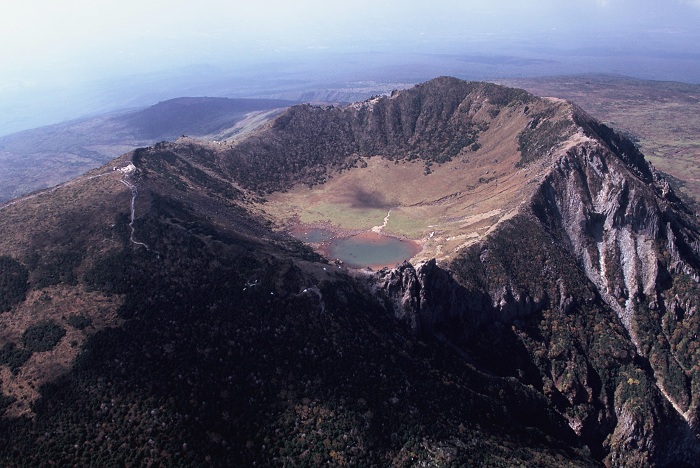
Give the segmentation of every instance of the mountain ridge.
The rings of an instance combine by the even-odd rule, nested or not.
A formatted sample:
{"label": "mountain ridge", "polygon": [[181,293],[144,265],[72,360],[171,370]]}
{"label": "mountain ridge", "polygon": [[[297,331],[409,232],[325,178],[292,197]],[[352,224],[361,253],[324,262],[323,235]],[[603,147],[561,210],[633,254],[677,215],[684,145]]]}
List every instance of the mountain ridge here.
{"label": "mountain ridge", "polygon": [[[698,372],[696,347],[699,249],[696,221],[632,143],[565,102],[537,98],[521,91],[443,77],[411,89],[341,108],[297,105],[239,141],[222,145],[184,139],[134,151],[67,185],[1,206],[0,252],[28,283],[0,319],[19,323],[4,335],[2,387],[7,415],[34,415],[34,421],[19,417],[1,434],[7,445],[27,454],[26,441],[44,433],[38,454],[63,446],[61,460],[173,461],[190,466],[208,459],[220,463],[341,462],[400,464],[413,462],[495,464],[517,461],[534,465],[617,466],[692,465],[697,458]],[[287,221],[275,204],[341,187],[357,174],[366,179],[402,172],[434,190],[428,209],[399,194],[396,215],[415,215],[409,233],[434,232],[423,245],[441,242],[442,258],[374,272],[348,269],[327,261],[285,232]],[[68,332],[48,351],[33,350],[22,339],[39,316]],[[34,378],[49,359],[47,352],[74,360],[53,383]],[[23,400],[21,392],[8,395],[6,383],[40,389]],[[441,182],[460,180],[466,185],[437,194]],[[81,329],[68,323],[70,313],[93,323]],[[466,229],[476,229],[477,237],[446,240]],[[389,184],[375,189],[389,200],[395,187]],[[502,186],[511,188],[500,198],[488,197]],[[102,447],[106,432],[101,426],[118,436]],[[126,439],[128,417],[138,428]],[[488,220],[476,221],[476,214],[494,213]],[[480,196],[477,213],[466,210]],[[431,217],[442,206],[446,216]],[[72,297],[81,300],[67,311]]]}
{"label": "mountain ridge", "polygon": [[142,146],[151,145],[159,141],[174,139],[184,134],[212,139],[225,139],[249,130],[297,101],[265,99],[197,98],[173,98],[142,109],[131,109],[24,131],[0,137],[0,200],[5,200],[69,180],[89,170],[100,166],[115,157]]}

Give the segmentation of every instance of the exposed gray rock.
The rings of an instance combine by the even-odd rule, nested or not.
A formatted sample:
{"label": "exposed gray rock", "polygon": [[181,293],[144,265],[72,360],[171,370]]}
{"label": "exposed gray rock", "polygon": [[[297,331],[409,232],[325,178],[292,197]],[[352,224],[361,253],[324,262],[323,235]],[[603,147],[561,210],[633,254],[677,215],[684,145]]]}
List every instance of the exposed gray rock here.
{"label": "exposed gray rock", "polygon": [[[371,285],[395,316],[418,333],[441,336],[457,346],[467,347],[480,328],[538,319],[541,312],[552,318],[538,322],[548,337],[542,345],[550,350],[541,367],[544,391],[575,431],[612,465],[639,466],[674,463],[692,463],[700,457],[698,422],[700,399],[700,366],[671,333],[691,330],[697,338],[698,321],[692,318],[699,306],[700,242],[696,223],[665,180],[643,157],[633,144],[574,108],[575,136],[565,144],[546,152],[552,162],[530,202],[523,206],[517,222],[543,237],[533,241],[522,229],[523,249],[536,249],[548,265],[561,263],[562,254],[574,263],[558,265],[558,270],[538,271],[534,266],[522,265],[515,249],[505,261],[503,257],[519,228],[503,225],[479,244],[458,255],[455,265],[473,273],[456,276],[431,261],[413,267],[407,263],[375,273]],[[587,331],[577,331],[588,340],[584,344],[570,332],[547,325],[562,321],[555,316],[593,313],[606,323],[589,323]],[[611,333],[615,343],[610,350],[595,342],[595,333]],[[554,341],[576,345],[555,352]],[[535,346],[536,338],[528,337],[525,346]]]}

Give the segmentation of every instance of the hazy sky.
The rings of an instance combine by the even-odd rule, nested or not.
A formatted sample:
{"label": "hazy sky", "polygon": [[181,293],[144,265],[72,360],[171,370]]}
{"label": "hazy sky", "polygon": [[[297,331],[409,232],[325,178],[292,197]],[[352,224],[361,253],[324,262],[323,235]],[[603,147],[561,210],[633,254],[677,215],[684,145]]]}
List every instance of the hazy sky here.
{"label": "hazy sky", "polygon": [[[341,1],[315,0],[282,1],[278,0],[235,1],[229,0],[7,0],[0,11],[0,101],[0,112],[30,96],[36,100],[64,88],[74,91],[84,84],[106,79],[192,65],[233,66],[293,59],[313,54],[317,59],[343,53],[416,53],[482,55],[496,54],[529,58],[585,56],[610,56],[675,57],[686,62],[679,69],[684,81],[700,83],[696,65],[700,59],[700,0],[460,0],[402,1],[363,0]],[[655,71],[650,64],[645,78]],[[658,78],[665,78],[664,70],[659,70]],[[29,106],[26,112],[36,112],[36,107]]]}

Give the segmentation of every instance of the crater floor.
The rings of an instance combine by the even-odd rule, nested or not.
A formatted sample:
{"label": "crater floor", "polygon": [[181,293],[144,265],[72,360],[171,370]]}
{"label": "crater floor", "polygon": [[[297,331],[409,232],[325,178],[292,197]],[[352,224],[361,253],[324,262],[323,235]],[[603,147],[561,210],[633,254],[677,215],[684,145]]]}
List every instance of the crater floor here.
{"label": "crater floor", "polygon": [[[380,156],[363,158],[356,167],[337,173],[324,184],[311,187],[298,185],[293,190],[271,194],[262,209],[288,231],[321,228],[332,231],[342,238],[368,231],[417,242],[422,248],[411,260],[417,262],[430,259],[447,260],[457,251],[479,241],[499,222],[513,215],[522,201],[527,199],[540,172],[537,165],[517,166],[521,156],[516,138],[530,118],[519,106],[500,113],[479,137],[480,148],[475,151],[464,151],[446,163],[427,166],[423,160],[392,161]],[[561,112],[567,107],[559,101]]]}

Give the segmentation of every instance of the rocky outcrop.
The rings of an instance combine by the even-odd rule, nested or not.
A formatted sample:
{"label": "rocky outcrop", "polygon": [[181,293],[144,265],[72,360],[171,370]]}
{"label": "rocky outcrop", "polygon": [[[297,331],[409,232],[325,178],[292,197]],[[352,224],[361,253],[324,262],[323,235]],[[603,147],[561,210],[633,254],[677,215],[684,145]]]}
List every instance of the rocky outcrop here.
{"label": "rocky outcrop", "polygon": [[415,266],[406,261],[393,269],[386,268],[376,273],[370,280],[371,286],[378,297],[384,300],[384,304],[398,320],[406,324],[417,334],[434,334],[447,335],[459,341],[468,340],[483,324],[496,322],[509,323],[517,319],[530,316],[539,311],[548,300],[546,296],[537,298],[505,286],[492,293],[474,288],[466,287],[455,279],[452,271],[441,268],[433,259]]}
{"label": "rocky outcrop", "polygon": [[457,326],[459,330],[458,335],[467,338],[473,330],[477,330],[483,319],[483,311],[492,308],[486,295],[470,291],[455,281],[450,272],[439,267],[434,259],[414,267],[409,262],[405,262],[393,269],[386,268],[376,273],[372,279],[374,292],[384,300],[385,304],[399,321],[406,323],[417,334],[430,334],[450,323]]}
{"label": "rocky outcrop", "polygon": [[505,341],[514,336],[527,352],[519,357],[537,366],[540,390],[597,457],[617,466],[641,466],[693,462],[700,454],[698,411],[700,399],[700,349],[695,343],[700,325],[696,312],[699,299],[700,238],[694,217],[631,142],[572,107],[573,137],[547,150],[549,168],[541,176],[534,194],[514,218],[503,223],[479,244],[463,251],[448,265],[454,273],[438,267],[434,261],[412,267],[408,264],[376,273],[374,287],[397,318],[418,332],[440,336],[474,355],[489,351],[477,343],[476,334],[491,333]]}

